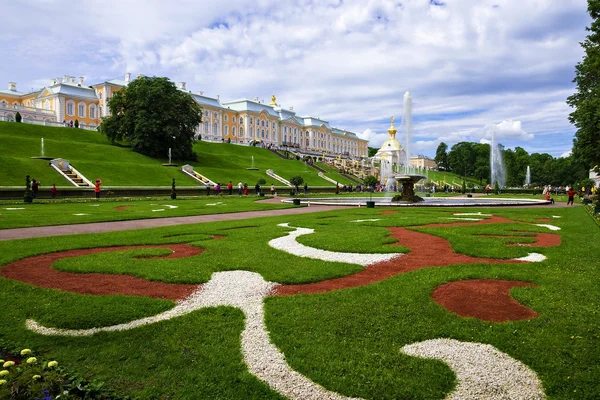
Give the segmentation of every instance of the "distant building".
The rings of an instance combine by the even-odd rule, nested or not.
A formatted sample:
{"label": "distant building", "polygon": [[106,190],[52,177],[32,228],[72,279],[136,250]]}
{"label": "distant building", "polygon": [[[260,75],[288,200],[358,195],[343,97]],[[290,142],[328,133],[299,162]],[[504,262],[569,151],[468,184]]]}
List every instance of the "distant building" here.
{"label": "distant building", "polygon": [[410,163],[411,167],[426,169],[437,169],[437,163],[432,159],[428,157],[421,155],[417,155],[419,156],[411,156],[411,158]]}
{"label": "distant building", "polygon": [[[272,96],[270,105],[256,99],[250,100],[245,98],[227,102],[221,102],[219,96],[215,98],[206,96],[201,92],[195,93],[186,90],[185,82],[177,82],[178,89],[187,92],[203,109],[203,121],[197,128],[197,136],[201,136],[203,140],[222,142],[230,142],[247,145],[252,144],[267,147],[294,148],[306,153],[313,154],[359,158],[368,156],[368,141],[358,138],[357,134],[349,131],[332,127],[328,121],[313,116],[298,116],[291,107],[285,109],[276,103],[276,97]],[[84,85],[84,78],[65,75],[61,78],[51,79],[49,85],[40,90],[29,93],[18,92],[16,83],[9,81],[8,90],[0,90],[0,120],[14,121],[16,112],[20,113],[25,123],[59,126],[70,125],[77,120],[81,129],[96,129],[101,122],[102,118],[109,115],[108,101],[112,94],[129,84],[131,76],[128,72],[123,80],[115,79],[90,85]]]}

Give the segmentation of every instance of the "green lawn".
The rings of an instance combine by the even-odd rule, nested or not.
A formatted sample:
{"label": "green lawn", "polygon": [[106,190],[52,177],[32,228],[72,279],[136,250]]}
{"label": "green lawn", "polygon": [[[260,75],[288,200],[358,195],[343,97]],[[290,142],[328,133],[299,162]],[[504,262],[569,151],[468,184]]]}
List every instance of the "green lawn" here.
{"label": "green lawn", "polygon": [[[331,251],[383,253],[405,251],[401,241],[394,247],[387,227],[407,227],[448,239],[455,251],[474,256],[500,258],[524,257],[529,252],[543,253],[548,259],[540,263],[455,265],[438,268],[427,268],[403,274],[366,286],[318,294],[266,298],[265,319],[271,342],[284,353],[286,362],[296,371],[333,392],[369,399],[444,399],[457,383],[454,374],[443,362],[405,356],[399,350],[404,345],[437,337],[490,344],[531,368],[541,380],[548,399],[596,399],[600,394],[600,335],[597,310],[600,303],[599,271],[600,229],[582,207],[564,208],[468,209],[510,218],[512,223],[433,228],[418,228],[427,223],[452,222],[454,209],[401,209],[395,214],[381,215],[382,209],[351,209],[299,216],[277,217],[97,234],[0,242],[0,265],[34,255],[70,249],[149,244],[188,243],[205,249],[203,254],[181,259],[139,258],[161,255],[166,251],[149,249],[106,253],[61,259],[54,268],[80,273],[95,272],[132,275],[156,281],[184,283],[206,283],[214,271],[244,270],[257,272],[266,280],[287,284],[318,281],[353,274],[363,267],[342,262],[328,262],[297,257],[270,247],[267,242],[291,231],[276,224],[288,222],[292,227],[313,228],[315,232],[296,239],[304,245]],[[0,277],[0,302],[5,305],[0,322],[0,337],[15,348],[26,348],[88,378],[97,378],[119,392],[138,398],[201,399],[281,399],[280,395],[250,373],[244,363],[240,349],[240,335],[244,327],[244,315],[239,309],[221,306],[199,310],[170,320],[120,332],[107,332],[85,337],[41,336],[24,327],[27,318],[49,327],[76,329],[117,324],[163,312],[174,306],[172,301],[120,295],[91,296],[46,289]],[[538,287],[516,288],[510,291],[516,300],[539,313],[539,317],[523,321],[493,323],[471,318],[462,318],[433,302],[431,292],[442,283],[474,278],[517,280],[534,283]],[[550,218],[552,224],[560,227],[561,246],[544,248],[507,247],[505,239],[494,239],[484,235],[509,235],[516,229],[532,233],[552,231],[532,224],[541,218]]]}
{"label": "green lawn", "polygon": [[276,209],[294,207],[288,204],[271,204],[259,201],[257,196],[241,197],[234,196],[182,197],[175,200],[168,198],[130,198],[114,200],[108,199],[102,199],[98,201],[94,199],[84,200],[71,199],[54,203],[50,200],[42,201],[36,201],[32,204],[4,201],[0,203],[0,229],[39,226],[113,221],[200,215]]}
{"label": "green lawn", "polygon": [[[111,145],[100,132],[68,128],[49,127],[5,122],[0,122],[0,142],[5,150],[0,155],[0,162],[4,166],[0,171],[0,186],[22,186],[26,174],[40,181],[47,187],[55,183],[59,186],[69,186],[68,182],[50,167],[47,160],[31,159],[41,155],[41,139],[44,138],[44,156],[67,159],[78,170],[91,181],[101,177],[104,187],[125,186],[169,186],[172,178],[176,178],[178,186],[195,186],[199,183],[180,172],[180,168],[164,167],[160,164],[168,162],[167,148],[163,159],[155,159],[132,152],[129,148]],[[277,174],[288,180],[295,175],[301,175],[309,186],[334,186],[329,182],[317,176],[319,172],[298,160],[284,160],[265,149],[222,143],[209,143],[200,141],[194,144],[194,150],[198,156],[198,162],[188,162],[210,179],[223,185],[230,181],[236,184],[240,180],[253,187],[260,178],[265,179],[268,186],[273,183],[277,186],[284,186],[266,175],[266,170],[271,169]],[[173,160],[182,166],[187,161]],[[249,170],[252,166],[259,170]]]}

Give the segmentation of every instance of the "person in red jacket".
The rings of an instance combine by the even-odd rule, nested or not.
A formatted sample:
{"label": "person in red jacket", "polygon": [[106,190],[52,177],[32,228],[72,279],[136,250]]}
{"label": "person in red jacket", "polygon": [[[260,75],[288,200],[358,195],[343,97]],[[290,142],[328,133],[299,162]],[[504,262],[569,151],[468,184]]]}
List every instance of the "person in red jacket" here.
{"label": "person in red jacket", "polygon": [[567,205],[573,205],[575,192],[573,188],[571,187],[570,187],[567,192],[568,196],[568,200]]}
{"label": "person in red jacket", "polygon": [[95,189],[94,187],[95,196],[98,200],[100,196],[100,191],[101,191],[100,187],[102,183],[100,179],[97,179],[95,182]]}

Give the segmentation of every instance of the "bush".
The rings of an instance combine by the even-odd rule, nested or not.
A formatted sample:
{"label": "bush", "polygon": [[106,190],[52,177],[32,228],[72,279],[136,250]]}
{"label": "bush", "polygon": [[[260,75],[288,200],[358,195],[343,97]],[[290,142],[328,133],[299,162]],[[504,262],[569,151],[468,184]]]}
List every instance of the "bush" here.
{"label": "bush", "polygon": [[172,181],[172,186],[171,193],[170,195],[171,199],[175,200],[177,196],[176,193],[176,189],[175,178],[173,178]]}
{"label": "bush", "polygon": [[260,185],[264,185],[266,184],[266,180],[263,178],[261,178],[256,182]]}
{"label": "bush", "polygon": [[24,197],[24,202],[27,203],[32,203],[33,199],[33,197],[31,189],[31,183],[30,176],[28,175],[26,175],[26,179],[25,181],[26,185]]}
{"label": "bush", "polygon": [[22,349],[19,355],[7,355],[9,360],[0,359],[0,399],[51,399],[55,398],[76,399],[123,399],[122,395],[118,396],[104,388],[104,383],[96,381],[88,382],[76,376],[71,375],[55,361],[45,361],[34,355],[30,349]]}
{"label": "bush", "polygon": [[74,123],[74,127],[77,128],[79,128],[79,122],[77,118]]}
{"label": "bush", "polygon": [[20,112],[16,111],[18,112],[15,115],[15,120],[17,123],[21,123],[22,121],[22,117],[20,113]]}

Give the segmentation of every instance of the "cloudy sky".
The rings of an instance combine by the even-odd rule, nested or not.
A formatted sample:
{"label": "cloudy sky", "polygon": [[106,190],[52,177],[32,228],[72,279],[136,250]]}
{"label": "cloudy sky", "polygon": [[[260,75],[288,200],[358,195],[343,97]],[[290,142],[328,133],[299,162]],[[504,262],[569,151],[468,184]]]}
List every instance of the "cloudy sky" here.
{"label": "cloudy sky", "polygon": [[570,110],[564,101],[573,91],[574,67],[582,58],[581,42],[591,21],[585,0],[275,0],[102,0],[22,0],[3,3],[0,75],[7,81],[17,81],[20,92],[41,88],[53,77],[65,75],[84,76],[88,84],[122,76],[126,73],[162,76],[187,83],[187,89],[226,100],[258,97],[268,103],[273,93],[283,108],[293,106],[299,115],[310,115],[330,121],[332,125],[358,133],[375,147],[382,143],[392,114],[401,121],[404,92],[410,91],[413,101],[413,137],[410,151],[433,155],[441,140],[451,146],[459,141],[489,141],[493,132],[506,147],[520,146],[531,152],[547,152],[557,157],[571,150],[574,129],[567,120]]}

